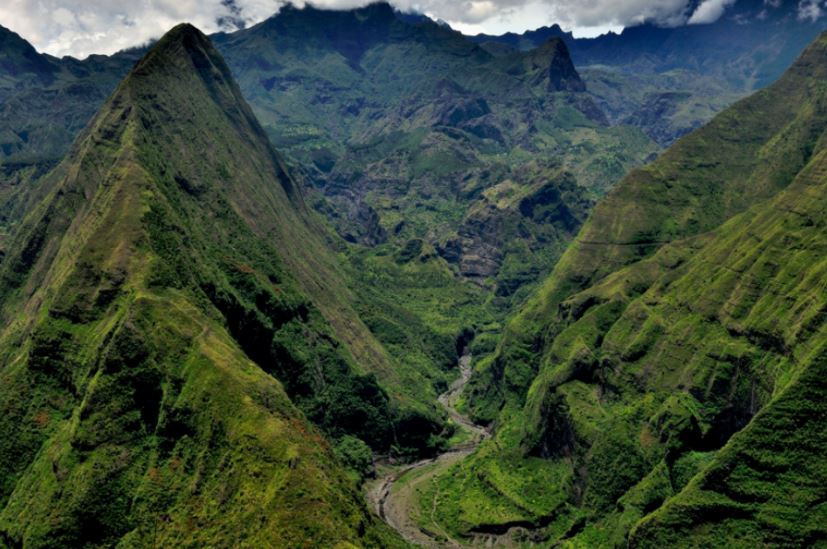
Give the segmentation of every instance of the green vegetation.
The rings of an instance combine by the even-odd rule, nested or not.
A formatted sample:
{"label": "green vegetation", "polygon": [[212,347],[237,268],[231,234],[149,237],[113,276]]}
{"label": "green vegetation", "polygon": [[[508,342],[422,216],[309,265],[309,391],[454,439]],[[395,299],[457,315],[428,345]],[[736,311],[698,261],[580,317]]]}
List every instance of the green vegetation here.
{"label": "green vegetation", "polygon": [[[825,493],[823,462],[814,456],[826,441],[819,395],[823,390],[824,302],[821,216],[826,155],[823,140],[827,36],[814,43],[778,83],[725,111],[704,128],[685,138],[652,164],[627,176],[600,204],[541,290],[509,325],[493,359],[480,364],[466,403],[481,418],[497,420],[498,432],[474,456],[435,481],[442,494],[460,491],[468,496],[440,500],[442,524],[453,536],[531,526],[536,539],[564,541],[576,546],[802,546],[825,536],[820,509]],[[535,496],[530,487],[545,488]]]}
{"label": "green vegetation", "polygon": [[[58,164],[70,138],[136,52],[78,62],[41,57],[17,36],[0,29],[0,116],[14,132],[0,127],[2,228],[0,288],[0,546],[242,546],[393,547],[405,544],[365,507],[360,492],[379,454],[409,462],[454,447],[437,465],[414,468],[399,485],[423,530],[445,540],[579,546],[805,546],[827,538],[824,402],[827,333],[823,220],[827,205],[827,36],[817,40],[779,82],[726,110],[646,166],[627,173],[659,150],[639,129],[608,125],[603,109],[616,121],[629,88],[643,118],[634,122],[662,143],[720,109],[739,93],[714,78],[696,82],[690,70],[635,74],[593,65],[588,72],[589,94],[562,41],[553,39],[527,51],[479,46],[444,26],[376,4],[346,13],[290,6],[256,27],[215,38],[229,64],[194,27],[177,26],[138,62]],[[457,405],[494,431],[490,437],[436,402],[455,378],[458,355],[467,348],[474,357],[474,376]],[[55,106],[55,135],[33,115]],[[676,86],[685,90],[673,97],[651,97]],[[270,146],[269,138],[289,154],[290,164]]]}
{"label": "green vegetation", "polygon": [[[291,162],[290,170],[301,187],[310,189],[308,203],[332,221],[339,234],[354,245],[344,247],[331,236],[327,242],[342,252],[337,259],[323,252],[306,267],[298,256],[285,267],[304,271],[298,282],[316,278],[303,287],[346,345],[360,374],[372,374],[392,401],[429,425],[419,437],[439,446],[441,415],[434,403],[435,393],[454,375],[448,368],[456,361],[455,340],[466,327],[491,332],[550,270],[585,219],[593,204],[629,167],[638,165],[658,147],[637,130],[607,127],[598,110],[583,92],[583,85],[561,42],[553,41],[534,52],[496,58],[458,34],[427,19],[403,16],[382,3],[343,12],[289,7],[254,28],[214,38],[269,137]],[[16,143],[2,159],[7,185],[0,181],[0,229],[13,235],[23,217],[42,197],[36,183],[68,147],[71,139],[137,57],[136,51],[78,61],[40,56],[15,34],[0,32],[52,76],[45,79],[27,63],[10,78],[4,108],[19,105],[0,119],[0,131],[15,135]],[[60,135],[46,148],[40,146],[45,126],[60,128]],[[179,185],[190,194],[201,193],[194,179],[186,176]],[[303,410],[323,409],[324,403],[306,401]],[[370,329],[352,317],[354,303]],[[41,157],[42,162],[23,164],[25,155]],[[399,450],[419,446],[398,441]],[[226,165],[215,169],[229,175]]]}
{"label": "green vegetation", "polygon": [[[184,24],[169,32],[138,64],[86,130],[69,157],[41,184],[44,197],[26,218],[0,269],[3,361],[1,398],[3,443],[0,448],[0,527],[4,544],[32,546],[319,546],[385,546],[399,544],[367,511],[345,467],[365,475],[365,441],[379,450],[407,442],[393,428],[406,420],[369,373],[361,373],[353,357],[381,347],[364,335],[359,346],[339,342],[348,335],[366,333],[345,299],[327,298],[326,292],[337,291],[336,272],[295,185],[232,81],[227,67],[200,31]],[[323,432],[342,440],[334,451]]]}
{"label": "green vegetation", "polygon": [[[562,42],[554,40],[531,52],[495,57],[457,33],[425,18],[403,18],[387,4],[379,3],[357,10],[341,11],[288,7],[274,17],[250,29],[216,37],[245,94],[274,143],[296,162],[321,197],[314,204],[332,220],[340,235],[348,241],[375,247],[384,243],[401,252],[419,241],[432,247],[457,275],[497,289],[501,316],[526,295],[530,286],[547,274],[588,213],[593,202],[631,167],[639,165],[659,148],[639,131],[606,125],[598,108],[591,102]],[[494,188],[508,189],[511,196],[492,203],[489,197]]]}

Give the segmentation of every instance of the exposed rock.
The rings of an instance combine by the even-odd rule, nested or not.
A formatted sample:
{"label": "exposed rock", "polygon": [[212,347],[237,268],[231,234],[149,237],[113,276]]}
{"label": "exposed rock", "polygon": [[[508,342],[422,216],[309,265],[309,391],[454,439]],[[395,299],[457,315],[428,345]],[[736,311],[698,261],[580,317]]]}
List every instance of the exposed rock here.
{"label": "exposed rock", "polygon": [[[387,241],[387,234],[384,228],[380,224],[380,218],[376,211],[369,205],[363,201],[347,204],[347,209],[346,218],[339,228],[341,236],[346,240],[352,243],[358,243],[370,246],[375,246]],[[338,201],[341,205],[343,201]]]}
{"label": "exposed rock", "polygon": [[565,44],[561,39],[554,38],[540,46],[538,54],[542,55],[546,55],[550,57],[550,62],[548,66],[548,76],[549,80],[548,87],[548,91],[559,91],[582,92],[586,90],[586,87],[575,68]]}

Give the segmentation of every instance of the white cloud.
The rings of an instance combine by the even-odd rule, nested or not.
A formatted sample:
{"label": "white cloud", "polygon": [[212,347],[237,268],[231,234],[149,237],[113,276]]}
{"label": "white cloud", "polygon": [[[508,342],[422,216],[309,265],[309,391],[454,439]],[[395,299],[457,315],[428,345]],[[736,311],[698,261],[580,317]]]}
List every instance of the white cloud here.
{"label": "white cloud", "polygon": [[[0,0],[0,24],[17,32],[34,44],[38,49],[58,56],[69,55],[84,57],[92,53],[109,53],[146,42],[161,35],[177,23],[187,21],[207,32],[232,29],[260,21],[274,13],[284,4],[285,0]],[[649,21],[668,26],[682,25],[688,21],[690,0],[390,0],[393,5],[402,10],[416,10],[445,21],[464,31],[481,31],[498,33],[510,30],[517,32],[557,23],[579,35],[594,33]],[[704,0],[692,16],[694,21],[721,12],[733,0]],[[370,0],[313,0],[315,6],[327,8],[351,8],[367,4]],[[303,6],[305,0],[297,0],[296,5]]]}
{"label": "white cloud", "polygon": [[690,24],[708,24],[717,21],[723,14],[726,8],[735,3],[735,0],[704,0],[692,14],[687,23]]}
{"label": "white cloud", "polygon": [[825,3],[820,0],[801,0],[798,6],[798,18],[803,21],[808,20],[813,22],[824,16],[823,4]]}
{"label": "white cloud", "polygon": [[[58,56],[69,55],[84,57],[92,53],[112,53],[121,49],[141,44],[160,36],[176,24],[187,20],[207,32],[221,31],[220,18],[239,16],[244,23],[259,21],[277,11],[282,3],[277,0],[144,0],[1,0],[0,5],[0,24],[16,32],[31,42],[40,50]],[[241,9],[237,15],[233,9],[237,4]]]}
{"label": "white cloud", "polygon": [[686,12],[689,0],[627,0],[619,2],[615,0],[556,0],[548,2],[549,7],[557,20],[572,26],[587,26],[619,25],[624,26],[649,21],[668,26],[674,26],[682,24],[686,21]]}

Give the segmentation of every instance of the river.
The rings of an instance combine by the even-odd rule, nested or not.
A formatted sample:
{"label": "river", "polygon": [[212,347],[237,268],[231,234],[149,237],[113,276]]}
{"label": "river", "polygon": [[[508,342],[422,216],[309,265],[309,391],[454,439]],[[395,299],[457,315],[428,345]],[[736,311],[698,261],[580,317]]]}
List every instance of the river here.
{"label": "river", "polygon": [[[471,362],[472,356],[466,348],[458,362],[460,375],[451,385],[447,391],[438,397],[438,401],[446,410],[450,418],[460,427],[470,433],[470,440],[449,448],[435,457],[422,460],[396,468],[390,468],[371,484],[367,493],[368,500],[378,516],[401,535],[407,542],[426,547],[459,547],[463,546],[440,527],[433,513],[437,508],[434,500],[430,521],[433,531],[422,527],[412,518],[412,510],[419,505],[416,497],[417,487],[428,482],[441,472],[474,452],[481,442],[490,436],[489,431],[475,424],[456,409],[457,401],[472,375]],[[404,476],[405,482],[400,482]]]}

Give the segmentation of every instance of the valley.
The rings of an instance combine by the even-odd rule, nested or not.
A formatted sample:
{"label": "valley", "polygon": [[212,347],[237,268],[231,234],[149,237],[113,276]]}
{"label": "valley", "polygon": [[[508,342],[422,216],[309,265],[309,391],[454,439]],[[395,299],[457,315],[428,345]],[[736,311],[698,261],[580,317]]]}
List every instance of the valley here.
{"label": "valley", "polygon": [[[448,413],[450,419],[459,429],[454,441],[449,441],[448,448],[435,457],[400,466],[378,461],[377,466],[379,470],[378,478],[367,486],[367,500],[378,515],[405,539],[414,544],[435,547],[444,544],[459,546],[458,542],[446,534],[433,514],[435,503],[426,517],[413,518],[418,506],[417,494],[421,491],[421,485],[432,481],[433,477],[473,453],[490,434],[488,430],[475,424],[456,409],[456,404],[472,375],[471,364],[472,357],[466,348],[459,360],[460,377],[453,382],[447,391],[439,396],[438,400]],[[429,526],[420,526],[423,522]]]}
{"label": "valley", "polygon": [[619,32],[582,39],[556,25],[520,33],[464,35],[442,21],[380,1],[345,10],[287,4],[270,17],[208,35],[189,23],[177,24],[158,39],[111,55],[60,58],[39,52],[12,28],[0,31],[0,547],[335,547],[819,547],[827,543],[827,467],[825,230],[827,170],[827,36],[821,16],[802,16],[801,3],[737,0],[711,23],[688,23],[706,3],[687,2],[681,24],[642,19]]}

